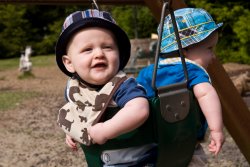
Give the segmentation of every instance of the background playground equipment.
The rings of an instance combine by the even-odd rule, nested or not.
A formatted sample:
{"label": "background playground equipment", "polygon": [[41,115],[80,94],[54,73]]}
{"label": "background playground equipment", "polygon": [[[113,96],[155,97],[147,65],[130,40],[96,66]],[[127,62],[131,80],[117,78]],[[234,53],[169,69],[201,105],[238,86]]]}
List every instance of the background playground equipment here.
{"label": "background playground equipment", "polygon": [[32,62],[30,61],[30,57],[32,53],[32,49],[31,46],[26,46],[25,51],[21,53],[21,55],[19,65],[19,70],[21,74],[17,77],[20,79],[29,78],[35,77],[34,76],[32,73]]}
{"label": "background playground equipment", "polygon": [[27,72],[31,72],[32,68],[32,62],[30,61],[30,57],[32,53],[32,49],[31,46],[26,46],[25,51],[21,53],[20,61],[19,66],[19,71],[24,73]]}

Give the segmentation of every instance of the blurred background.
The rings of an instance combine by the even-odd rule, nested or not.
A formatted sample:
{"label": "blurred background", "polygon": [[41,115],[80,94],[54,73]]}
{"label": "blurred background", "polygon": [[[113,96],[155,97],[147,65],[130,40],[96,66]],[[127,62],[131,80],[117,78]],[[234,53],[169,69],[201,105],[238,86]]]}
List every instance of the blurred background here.
{"label": "blurred background", "polygon": [[[57,114],[60,107],[65,103],[64,96],[64,91],[67,78],[57,67],[55,60],[54,48],[61,31],[61,27],[66,16],[76,10],[84,10],[92,7],[91,3],[88,5],[75,5],[71,4],[45,5],[23,4],[19,2],[18,4],[9,3],[5,0],[0,0],[0,115],[0,163],[0,167],[10,167],[14,166],[27,167],[45,167],[87,166],[82,151],[72,152],[65,144],[65,137],[63,133],[56,124]],[[249,110],[250,104],[250,25],[250,2],[243,0],[234,1],[230,0],[188,0],[184,2],[190,7],[198,7],[206,9],[213,17],[217,23],[223,22],[223,26],[219,32],[219,42],[216,49],[216,55],[239,93],[246,103]],[[143,67],[154,62],[155,45],[157,40],[157,21],[147,6],[141,5],[98,5],[103,10],[110,11],[117,22],[127,33],[130,37],[132,46],[131,51],[131,58],[125,69],[127,73],[136,76],[139,70]],[[248,162],[226,128],[225,131],[227,137],[221,153],[216,158],[205,149],[209,160],[209,166],[214,167],[250,167]],[[202,145],[207,148],[208,135]],[[238,139],[239,144],[242,139]]]}

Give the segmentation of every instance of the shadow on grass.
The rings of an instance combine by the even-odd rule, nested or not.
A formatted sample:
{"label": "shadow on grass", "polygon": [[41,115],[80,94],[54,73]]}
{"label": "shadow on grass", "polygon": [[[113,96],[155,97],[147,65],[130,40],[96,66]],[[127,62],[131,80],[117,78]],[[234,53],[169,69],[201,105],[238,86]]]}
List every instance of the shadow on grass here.
{"label": "shadow on grass", "polygon": [[18,77],[18,79],[26,79],[35,78],[35,75],[30,71],[24,71],[26,72],[22,72]]}

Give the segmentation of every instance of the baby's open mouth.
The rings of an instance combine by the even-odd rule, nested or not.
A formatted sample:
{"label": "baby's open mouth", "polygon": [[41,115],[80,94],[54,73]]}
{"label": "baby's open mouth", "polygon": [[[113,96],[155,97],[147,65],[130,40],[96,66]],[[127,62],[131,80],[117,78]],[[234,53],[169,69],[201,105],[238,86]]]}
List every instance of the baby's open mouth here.
{"label": "baby's open mouth", "polygon": [[93,68],[102,68],[107,67],[107,64],[105,63],[98,63],[94,65]]}

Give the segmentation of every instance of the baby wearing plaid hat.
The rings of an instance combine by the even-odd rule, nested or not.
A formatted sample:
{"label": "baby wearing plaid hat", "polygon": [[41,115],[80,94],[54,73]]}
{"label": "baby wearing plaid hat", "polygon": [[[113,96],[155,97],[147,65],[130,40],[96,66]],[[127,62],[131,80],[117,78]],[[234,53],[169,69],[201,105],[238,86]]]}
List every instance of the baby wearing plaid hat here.
{"label": "baby wearing plaid hat", "polygon": [[[204,115],[210,130],[210,139],[211,141],[208,147],[209,151],[217,155],[221,149],[224,141],[223,128],[222,114],[220,101],[215,89],[213,87],[206,69],[211,61],[215,57],[214,50],[218,40],[218,34],[217,29],[222,26],[222,23],[216,24],[210,14],[204,10],[199,8],[182,8],[184,9],[179,9],[174,12],[175,17],[186,63],[188,75],[188,89],[193,90],[195,96]],[[184,82],[185,78],[182,65],[180,58],[167,57],[166,55],[171,55],[176,54],[178,47],[175,37],[172,21],[170,15],[165,17],[160,48],[160,54],[165,56],[160,56],[157,72],[156,81],[156,87],[158,87],[180,82]],[[150,65],[140,71],[137,80],[147,91],[147,95],[150,97],[155,97],[155,90],[151,87],[154,65]],[[198,139],[203,139],[207,124],[203,124],[203,128],[198,132]]]}
{"label": "baby wearing plaid hat", "polygon": [[[88,100],[81,100],[81,96],[91,96],[96,93],[97,94],[105,87],[107,83],[119,74],[124,76],[125,74],[122,70],[126,65],[130,56],[130,42],[128,37],[124,31],[118,26],[108,12],[92,9],[75,12],[69,15],[64,22],[62,30],[56,46],[56,57],[57,63],[62,72],[70,77],[66,91],[66,98],[68,102],[66,108],[61,109],[60,112],[71,112],[73,109],[84,113],[86,108],[92,108],[91,111],[96,112],[98,106],[102,107],[102,103],[95,105],[90,104]],[[112,105],[121,108],[112,118],[105,120],[101,119],[81,131],[87,131],[87,136],[79,138],[90,139],[84,141],[91,141],[99,148],[109,140],[134,130],[143,124],[148,117],[149,113],[149,106],[145,90],[138,84],[134,78],[128,77],[120,85],[114,93],[111,101]],[[116,163],[124,164],[128,166],[132,163],[136,165],[135,161],[142,164],[147,164],[147,157],[154,145],[148,145],[123,150],[121,148],[119,154],[116,154],[114,158],[100,154],[90,156],[96,156],[98,160],[102,158],[102,164],[108,166],[110,165],[115,166]],[[64,114],[62,121],[58,123],[62,127],[67,126],[64,131],[70,131],[75,120],[70,120]],[[75,151],[77,148],[76,140],[67,133],[66,138],[67,145]],[[83,116],[80,120],[85,121],[91,119]],[[89,166],[96,166],[90,164],[95,162],[87,161]],[[131,158],[125,158],[126,152]],[[115,153],[115,151],[103,150],[108,152]],[[101,100],[105,100],[107,96],[103,96]],[[141,162],[140,156],[146,162]],[[74,86],[69,84],[77,82]],[[80,97],[77,101],[75,97]],[[129,155],[134,152],[133,156]],[[97,118],[91,118],[92,120]]]}

